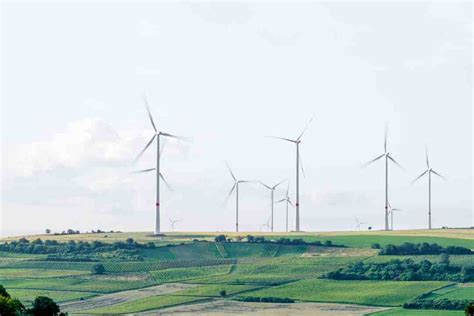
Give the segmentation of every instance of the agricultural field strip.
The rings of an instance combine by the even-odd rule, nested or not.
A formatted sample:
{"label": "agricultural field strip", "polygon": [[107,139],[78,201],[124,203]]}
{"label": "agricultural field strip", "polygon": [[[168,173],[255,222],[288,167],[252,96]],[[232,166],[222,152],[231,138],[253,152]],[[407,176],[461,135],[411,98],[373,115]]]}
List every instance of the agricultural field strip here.
{"label": "agricultural field strip", "polygon": [[[89,308],[87,304],[83,309],[70,309],[65,306],[64,310],[75,312],[79,310],[85,313],[116,313],[141,312],[161,309],[166,307],[166,308],[186,305],[200,303],[213,300],[218,296],[216,292],[214,295],[190,295],[185,292],[191,292],[200,288],[206,288],[206,286],[196,286],[188,289],[164,293],[157,295],[142,297],[124,301],[120,301],[113,299],[108,301],[110,304]],[[244,293],[263,288],[264,287],[256,287],[239,291],[235,291],[227,296],[232,297]],[[161,298],[161,301],[172,300],[170,304],[159,302],[157,306],[147,306],[147,303],[154,300],[160,301]],[[144,308],[135,308],[133,307],[140,304],[140,302],[143,302]],[[97,300],[104,296],[100,296],[87,301]],[[177,299],[173,302],[173,298]],[[99,301],[103,304],[102,300]]]}
{"label": "agricultural field strip", "polygon": [[[262,297],[267,296],[283,298],[286,297],[294,299],[301,302],[328,302],[348,304],[358,304],[372,306],[397,306],[428,291],[433,291],[443,288],[449,284],[454,284],[440,281],[409,281],[405,282],[399,281],[336,281],[317,278],[313,279],[299,280],[285,284],[266,288],[266,289],[256,291],[252,296]],[[315,287],[323,291],[315,292],[311,290]],[[373,304],[373,300],[379,300],[380,304]],[[397,286],[401,290],[404,292],[394,291]],[[393,297],[395,292],[402,297]],[[362,287],[366,290],[364,293],[360,291]],[[341,287],[344,287],[344,292],[341,292]],[[420,288],[418,293],[416,287]],[[370,291],[366,291],[369,287]]]}
{"label": "agricultural field strip", "polygon": [[48,269],[38,269],[16,268],[0,268],[0,281],[4,279],[11,279],[20,278],[33,279],[46,278],[63,277],[83,275],[89,274],[90,272],[82,270],[64,270],[56,269],[58,270]]}
{"label": "agricultural field strip", "polygon": [[387,309],[383,307],[375,307],[356,305],[328,303],[297,303],[291,304],[269,303],[256,303],[217,299],[190,305],[190,304],[172,307],[166,307],[159,310],[151,310],[142,314],[155,314],[158,312],[162,315],[205,315],[209,314],[214,315],[223,315],[228,314],[237,315],[241,314],[248,315],[275,315],[280,316],[295,315],[318,316],[351,315],[360,315]]}
{"label": "agricultural field strip", "polygon": [[462,284],[453,284],[431,291],[430,295],[426,296],[425,299],[431,299],[438,300],[446,298],[449,299],[474,299],[474,283],[466,283]]}
{"label": "agricultural field strip", "polygon": [[157,310],[164,308],[189,305],[215,300],[215,298],[201,298],[186,296],[177,296],[179,295],[171,296],[163,295],[161,296],[155,296],[143,298],[132,301],[94,309],[88,309],[84,311],[77,311],[73,314],[84,314],[88,315],[99,314],[104,315],[127,314],[133,314],[138,313],[142,314],[145,312],[153,312],[155,315]]}
{"label": "agricultural field strip", "polygon": [[61,309],[67,311],[73,311],[100,308],[126,302],[148,297],[172,293],[198,286],[192,284],[170,283],[168,284],[163,284],[139,289],[123,291],[97,296],[89,299],[78,301],[69,302],[65,304],[61,304]]}

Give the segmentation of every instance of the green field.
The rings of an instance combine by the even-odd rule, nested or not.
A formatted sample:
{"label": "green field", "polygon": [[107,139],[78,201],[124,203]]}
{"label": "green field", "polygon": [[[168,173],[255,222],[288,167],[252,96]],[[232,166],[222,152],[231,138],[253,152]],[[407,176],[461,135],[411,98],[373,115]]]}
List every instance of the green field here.
{"label": "green field", "polygon": [[449,286],[436,291],[433,291],[430,295],[425,298],[429,299],[440,300],[440,299],[463,300],[474,300],[474,283],[465,283],[467,284]]}
{"label": "green field", "polygon": [[[457,312],[405,310],[399,307],[404,303],[413,300],[422,295],[430,299],[474,299],[474,283],[456,283],[433,281],[368,281],[332,280],[324,279],[325,274],[359,261],[378,263],[387,262],[395,258],[402,259],[411,258],[416,261],[427,260],[440,263],[440,256],[381,256],[371,247],[374,242],[381,245],[424,242],[437,243],[444,246],[453,245],[474,248],[474,230],[438,230],[432,231],[382,232],[302,233],[264,235],[266,239],[277,239],[282,237],[301,238],[307,241],[330,241],[334,244],[347,247],[326,247],[310,245],[284,245],[272,243],[213,243],[214,233],[175,233],[163,238],[156,238],[147,233],[117,233],[64,236],[40,236],[61,241],[74,240],[111,242],[124,240],[129,237],[142,242],[155,242],[156,248],[143,248],[136,251],[143,258],[139,260],[115,259],[106,256],[100,259],[107,273],[95,276],[90,270],[97,261],[48,261],[45,255],[0,251],[0,282],[10,293],[28,306],[36,296],[45,295],[60,303],[75,304],[82,301],[86,305],[78,310],[83,314],[131,313],[218,300],[234,300],[241,296],[291,298],[298,302],[348,303],[375,306],[396,307],[373,315],[461,315]],[[474,255],[449,255],[451,265],[474,267]],[[96,305],[93,300],[112,295],[111,299],[104,300],[110,303]],[[112,298],[121,293],[127,300]],[[228,233],[229,237],[247,236]],[[225,291],[227,296],[221,297],[221,291]]]}
{"label": "green field", "polygon": [[171,295],[167,296],[163,295],[164,296],[153,296],[124,303],[120,303],[110,307],[94,309],[84,311],[85,314],[120,314],[140,312],[150,310],[193,302],[194,301],[199,301],[206,300],[206,298],[197,297],[189,296],[179,296]]}
{"label": "green field", "polygon": [[463,316],[465,315],[463,311],[457,311],[435,310],[412,310],[400,308],[395,308],[390,310],[369,314],[375,316]]}
{"label": "green field", "polygon": [[366,305],[389,306],[399,306],[411,298],[418,296],[423,293],[445,286],[448,283],[442,282],[403,282],[381,281],[340,281],[316,279],[310,279],[308,280],[303,280],[288,284],[253,292],[251,296],[260,297],[272,297],[289,298],[302,301],[315,302],[327,302],[350,303]]}

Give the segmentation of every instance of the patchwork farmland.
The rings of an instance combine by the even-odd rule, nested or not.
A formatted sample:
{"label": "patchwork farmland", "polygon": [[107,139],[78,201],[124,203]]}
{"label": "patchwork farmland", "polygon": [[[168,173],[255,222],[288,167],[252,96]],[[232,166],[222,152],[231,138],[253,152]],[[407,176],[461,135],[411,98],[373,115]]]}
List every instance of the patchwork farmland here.
{"label": "patchwork farmland", "polygon": [[[472,254],[448,254],[380,255],[381,249],[388,245],[401,246],[405,243],[422,244],[436,244],[445,249],[474,249],[474,230],[452,230],[382,232],[261,234],[257,233],[226,234],[226,241],[215,242],[216,233],[172,233],[162,237],[154,237],[147,233],[84,234],[71,236],[56,236],[42,235],[0,240],[0,282],[12,297],[18,298],[26,307],[38,296],[47,296],[59,303],[61,310],[73,315],[79,314],[176,313],[193,315],[227,311],[250,314],[266,312],[277,315],[287,313],[305,315],[464,315],[462,310],[438,310],[405,308],[410,301],[429,306],[427,302],[474,301],[474,279],[470,279],[474,258]],[[443,274],[439,272],[430,279],[424,273],[407,281],[388,275],[380,280],[378,276],[352,272],[357,267],[385,267],[389,262],[408,263],[413,267],[428,263],[437,269],[447,264],[449,273]],[[99,263],[105,270],[99,273],[93,269]],[[341,280],[333,278],[335,271],[340,271]]]}

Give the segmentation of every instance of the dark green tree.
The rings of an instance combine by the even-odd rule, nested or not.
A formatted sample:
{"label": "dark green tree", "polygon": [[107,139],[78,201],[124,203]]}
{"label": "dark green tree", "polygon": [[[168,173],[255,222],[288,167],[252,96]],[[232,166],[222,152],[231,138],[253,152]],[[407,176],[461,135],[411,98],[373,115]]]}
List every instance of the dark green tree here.
{"label": "dark green tree", "polygon": [[468,304],[465,309],[465,315],[468,316],[474,316],[474,302],[472,302]]}
{"label": "dark green tree", "polygon": [[92,273],[95,274],[104,274],[105,270],[105,268],[103,264],[101,263],[100,263],[93,265],[93,266],[91,270]]}
{"label": "dark green tree", "polygon": [[0,285],[0,295],[1,297],[10,298],[10,295],[3,286],[4,285]]}
{"label": "dark green tree", "polygon": [[51,298],[44,296],[37,296],[34,301],[33,301],[32,308],[31,308],[27,310],[27,314],[29,314],[37,316],[53,316],[58,315],[60,311],[59,307]]}
{"label": "dark green tree", "polygon": [[226,236],[224,235],[219,235],[215,237],[215,242],[219,242],[223,243],[221,242],[226,242]]}

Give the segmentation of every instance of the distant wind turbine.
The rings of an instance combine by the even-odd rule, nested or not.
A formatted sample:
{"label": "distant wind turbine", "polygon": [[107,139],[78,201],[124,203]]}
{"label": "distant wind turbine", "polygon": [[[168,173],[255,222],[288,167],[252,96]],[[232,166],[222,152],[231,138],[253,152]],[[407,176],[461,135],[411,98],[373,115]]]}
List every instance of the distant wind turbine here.
{"label": "distant wind turbine", "polygon": [[160,136],[168,137],[178,139],[184,140],[185,138],[173,135],[168,133],[162,132],[157,130],[154,120],[153,120],[149,106],[145,96],[143,98],[151,124],[155,133],[146,145],[140,152],[136,157],[135,162],[137,162],[144,153],[152,144],[156,138],[156,149],[157,153],[156,162],[156,168],[152,168],[136,171],[136,173],[150,172],[156,170],[156,192],[155,215],[155,221],[154,234],[157,235],[161,233],[160,226],[160,179],[170,188],[169,184],[163,175],[160,171],[160,159],[163,148],[160,148]]}
{"label": "distant wind turbine", "polygon": [[260,230],[261,232],[263,227],[267,227],[267,230],[271,229],[270,228],[270,216],[265,224],[260,225]]}
{"label": "distant wind turbine", "polygon": [[391,229],[393,232],[394,228],[394,212],[398,212],[402,211],[401,209],[393,208],[392,207],[389,202],[389,210],[391,218]]}
{"label": "distant wind turbine", "polygon": [[231,176],[234,181],[234,184],[231,189],[226,199],[226,201],[229,199],[235,189],[236,193],[236,232],[240,231],[239,230],[239,184],[242,183],[250,183],[255,181],[243,180],[238,180],[235,176],[227,162],[226,161],[226,166]]}
{"label": "distant wind turbine", "polygon": [[313,116],[306,125],[305,127],[296,140],[285,138],[280,137],[268,136],[269,137],[286,141],[296,144],[296,223],[295,228],[298,233],[300,230],[300,219],[299,186],[299,177],[300,163],[301,165],[301,169],[304,176],[304,171],[299,150],[299,146],[301,142],[301,140],[303,136],[313,119]]}
{"label": "distant wind turbine", "polygon": [[356,226],[356,230],[359,230],[360,232],[361,226],[361,225],[368,224],[364,222],[360,222],[358,218],[356,217],[355,216]]}
{"label": "distant wind turbine", "polygon": [[287,191],[286,189],[286,194],[285,198],[284,198],[280,200],[275,202],[276,203],[286,202],[286,232],[288,232],[288,205],[291,205],[293,208],[294,206],[290,199],[289,194],[289,185],[290,183],[288,181]]}
{"label": "distant wind turbine", "polygon": [[175,229],[175,225],[182,220],[174,220],[170,218],[169,219],[169,220],[171,224],[172,230],[174,233]]}
{"label": "distant wind turbine", "polygon": [[274,192],[277,187],[287,179],[285,179],[281,181],[273,186],[269,186],[264,183],[261,181],[259,181],[260,184],[266,188],[270,190],[271,194],[270,196],[271,198],[270,204],[271,208],[271,216],[270,214],[271,220],[271,232],[275,231],[274,230]]}
{"label": "distant wind turbine", "polygon": [[428,174],[428,229],[432,229],[431,205],[431,174],[434,174],[443,179],[446,180],[446,178],[431,168],[429,163],[428,152],[427,148],[425,148],[427,169],[415,179],[411,182],[413,183],[420,179],[422,177],[426,174]]}
{"label": "distant wind turbine", "polygon": [[384,157],[385,159],[385,230],[389,230],[389,219],[388,198],[388,164],[389,160],[402,169],[404,168],[391,156],[391,155],[387,150],[387,128],[385,128],[384,141],[384,153],[363,165],[363,167],[365,167]]}

